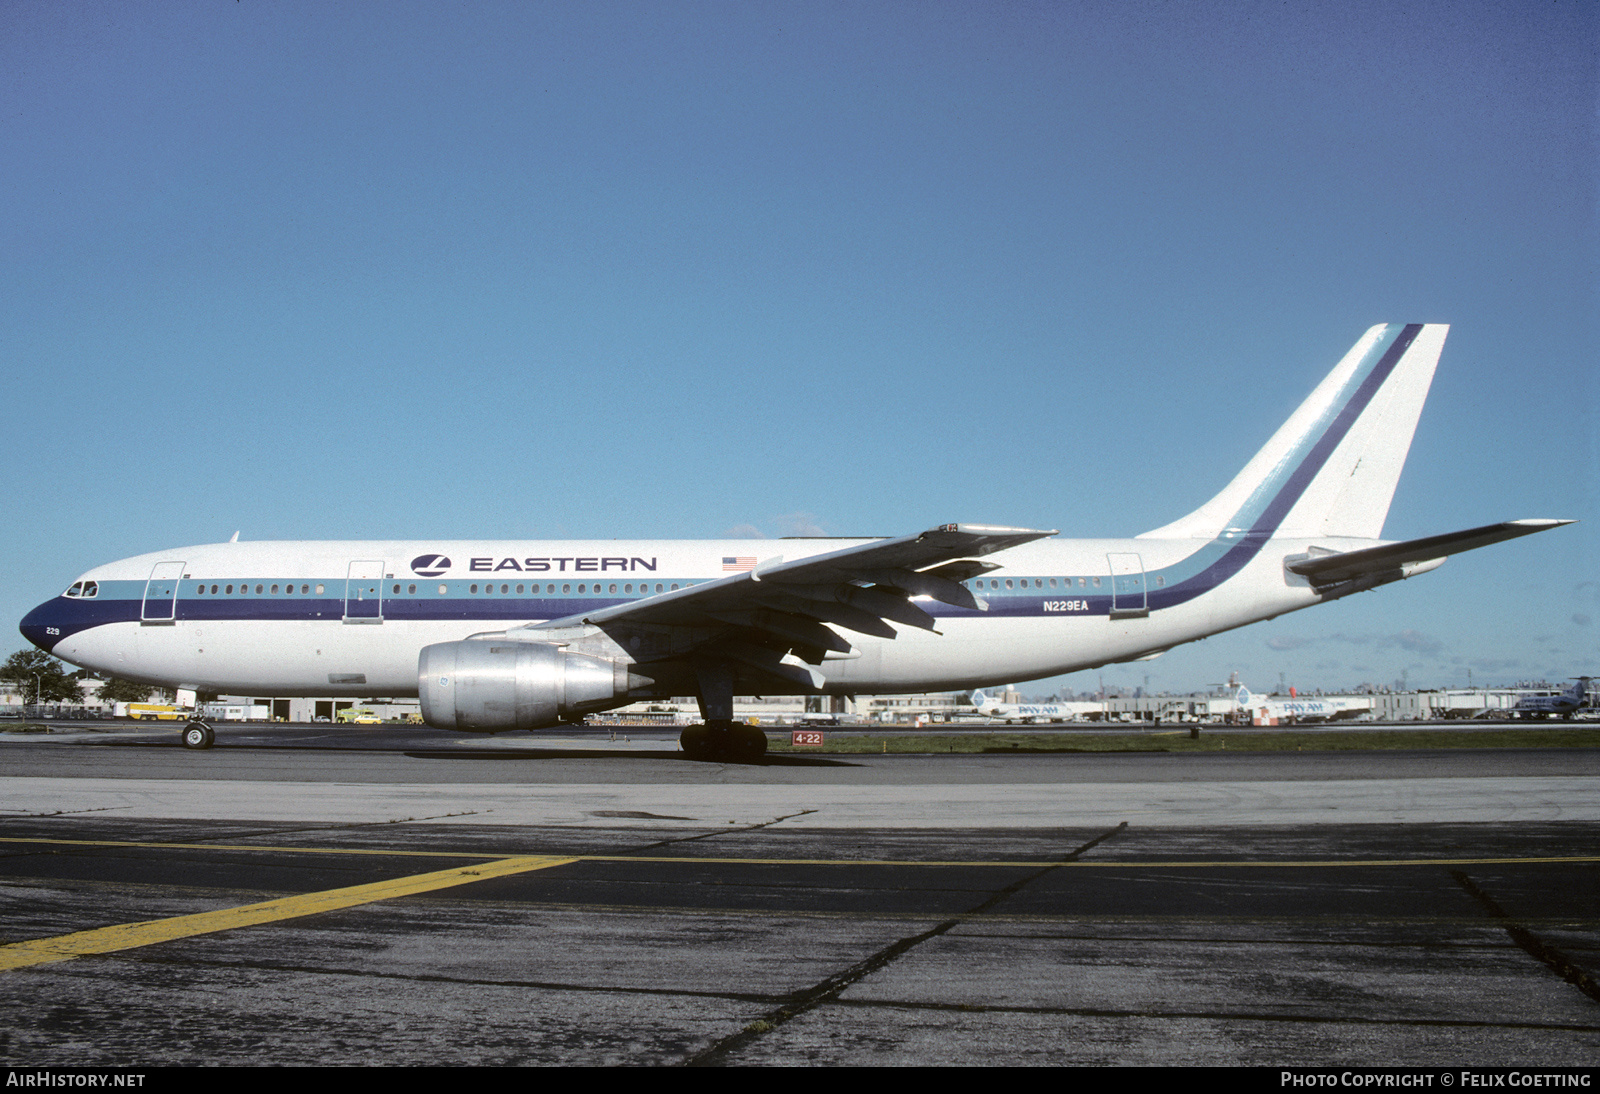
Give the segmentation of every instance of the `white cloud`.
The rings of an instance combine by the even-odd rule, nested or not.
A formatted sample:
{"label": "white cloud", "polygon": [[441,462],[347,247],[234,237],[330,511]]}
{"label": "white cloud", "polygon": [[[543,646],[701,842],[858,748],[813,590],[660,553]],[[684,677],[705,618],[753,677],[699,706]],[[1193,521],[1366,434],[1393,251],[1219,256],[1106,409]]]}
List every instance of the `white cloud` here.
{"label": "white cloud", "polygon": [[817,523],[815,515],[808,512],[796,512],[774,518],[781,536],[810,537],[824,537],[829,534]]}

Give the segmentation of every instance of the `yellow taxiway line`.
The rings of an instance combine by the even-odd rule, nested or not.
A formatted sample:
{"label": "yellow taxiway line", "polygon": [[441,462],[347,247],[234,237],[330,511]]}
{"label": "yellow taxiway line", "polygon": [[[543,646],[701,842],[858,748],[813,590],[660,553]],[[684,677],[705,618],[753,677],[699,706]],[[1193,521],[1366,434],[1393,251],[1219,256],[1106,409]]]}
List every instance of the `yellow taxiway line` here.
{"label": "yellow taxiway line", "polygon": [[467,883],[539,870],[572,862],[574,858],[554,856],[520,856],[450,869],[159,920],[123,924],[0,946],[0,971],[97,954],[104,954],[179,939],[347,908],[407,895],[443,889]]}
{"label": "yellow taxiway line", "polygon": [[1145,869],[1331,868],[1564,864],[1600,862],[1600,855],[1316,860],[1040,860],[890,860],[614,855],[499,855],[457,851],[416,851],[237,844],[43,839],[0,836],[0,844],[87,848],[95,847],[408,857],[484,858],[483,863],[171,918],[116,925],[47,938],[0,945],[0,971],[130,949],[179,939],[284,920],[578,862],[605,862],[743,865],[982,868]]}

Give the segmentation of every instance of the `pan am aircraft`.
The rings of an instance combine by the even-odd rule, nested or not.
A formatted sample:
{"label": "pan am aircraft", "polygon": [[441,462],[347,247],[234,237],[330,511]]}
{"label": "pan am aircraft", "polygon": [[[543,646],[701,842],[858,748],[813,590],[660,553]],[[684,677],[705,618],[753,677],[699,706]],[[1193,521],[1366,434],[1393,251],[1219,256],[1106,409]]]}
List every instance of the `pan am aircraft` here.
{"label": "pan am aircraft", "polygon": [[1030,725],[1042,722],[1059,722],[1074,721],[1087,712],[1102,710],[1103,704],[1096,702],[1031,702],[1009,703],[990,697],[980,689],[970,695],[971,704],[979,715],[1003,720],[1007,725],[1017,722]]}
{"label": "pan am aircraft", "polygon": [[1277,722],[1303,722],[1326,721],[1352,717],[1370,709],[1364,701],[1335,697],[1292,698],[1282,699],[1252,693],[1246,685],[1240,685],[1235,692],[1235,701],[1239,711],[1247,715]]}
{"label": "pan am aircraft", "polygon": [[[642,699],[695,694],[704,722],[683,731],[682,746],[693,756],[744,758],[766,749],[761,732],[732,722],[735,693],[886,693],[977,688],[1153,657],[1177,645],[1436,569],[1448,555],[1571,522],[1519,520],[1403,542],[1384,542],[1381,531],[1447,331],[1445,325],[1391,324],[1371,328],[1227,487],[1193,513],[1132,539],[1056,540],[1054,531],[955,523],[896,538],[716,541],[426,542],[233,542],[150,553],[92,569],[25,617],[19,628],[30,642],[78,666],[140,682],[253,696],[419,695],[424,718],[434,727],[481,732],[549,727]],[[197,721],[185,730],[185,744],[206,748],[212,731]]]}

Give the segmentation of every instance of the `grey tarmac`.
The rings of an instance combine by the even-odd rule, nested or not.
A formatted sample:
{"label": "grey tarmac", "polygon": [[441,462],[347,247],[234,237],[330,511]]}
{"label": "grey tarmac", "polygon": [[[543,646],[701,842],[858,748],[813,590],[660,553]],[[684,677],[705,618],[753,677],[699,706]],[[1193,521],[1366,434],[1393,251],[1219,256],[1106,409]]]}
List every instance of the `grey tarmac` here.
{"label": "grey tarmac", "polygon": [[[13,1066],[212,1064],[1142,1064],[1594,1066],[1600,1055],[1600,759],[1590,750],[1343,754],[779,757],[764,765],[706,764],[608,742],[451,738],[422,731],[298,734],[219,727],[217,749],[190,753],[170,733],[58,735],[0,741],[0,938],[0,951],[138,922],[166,926],[259,903],[292,910],[268,921],[0,969],[0,1062]],[[453,870],[450,886],[308,911],[298,902]],[[516,857],[508,874],[475,874]]]}

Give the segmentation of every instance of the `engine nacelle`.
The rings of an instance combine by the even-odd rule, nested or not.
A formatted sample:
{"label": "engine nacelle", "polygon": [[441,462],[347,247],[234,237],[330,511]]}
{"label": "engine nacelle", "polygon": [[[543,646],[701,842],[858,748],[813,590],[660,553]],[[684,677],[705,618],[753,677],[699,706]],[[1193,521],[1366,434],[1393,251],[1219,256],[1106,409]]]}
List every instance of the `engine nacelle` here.
{"label": "engine nacelle", "polygon": [[431,725],[445,729],[486,732],[547,727],[626,702],[630,683],[628,668],[623,662],[566,651],[550,643],[471,639],[423,647],[419,657],[419,692],[422,716]]}

